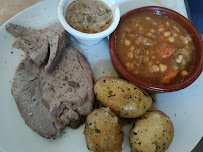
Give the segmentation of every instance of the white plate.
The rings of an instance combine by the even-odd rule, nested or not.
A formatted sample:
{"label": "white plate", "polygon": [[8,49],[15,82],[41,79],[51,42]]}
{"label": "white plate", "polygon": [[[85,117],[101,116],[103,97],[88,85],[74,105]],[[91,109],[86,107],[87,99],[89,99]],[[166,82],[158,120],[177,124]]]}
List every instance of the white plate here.
{"label": "white plate", "polygon": [[[5,31],[5,23],[0,29],[0,98],[1,96],[0,105],[0,152],[55,152],[69,151],[72,152],[86,152],[87,151],[84,135],[83,136],[84,124],[78,129],[74,129],[66,128],[60,137],[58,137],[54,140],[50,140],[43,138],[34,132],[27,126],[25,125],[24,121],[21,117],[10,91],[12,78],[19,63],[24,57],[23,52],[19,50],[12,48],[12,43],[15,41],[13,37]],[[203,74],[191,86],[183,90],[177,92],[171,93],[157,94],[157,102],[153,105],[153,109],[157,109],[166,113],[171,119],[174,125],[175,131],[175,135],[172,143],[167,152],[190,152],[195,146],[201,138],[203,134],[203,109],[202,111],[203,103]],[[13,23],[22,25],[26,27],[41,28],[50,24],[58,20],[57,13],[57,8],[59,0],[48,0],[25,10],[8,21]],[[84,46],[79,44],[72,39],[72,45],[78,47],[86,57],[91,65],[96,80],[97,79],[102,76],[117,76],[111,63],[108,45],[108,39],[106,38],[96,46]],[[117,0],[121,10],[121,14],[122,14],[131,9],[143,6],[152,5],[159,5],[171,8],[179,12],[187,17],[183,0],[141,0]],[[123,152],[130,152],[130,148],[128,142],[128,134],[130,126],[125,126],[125,140],[123,146]]]}

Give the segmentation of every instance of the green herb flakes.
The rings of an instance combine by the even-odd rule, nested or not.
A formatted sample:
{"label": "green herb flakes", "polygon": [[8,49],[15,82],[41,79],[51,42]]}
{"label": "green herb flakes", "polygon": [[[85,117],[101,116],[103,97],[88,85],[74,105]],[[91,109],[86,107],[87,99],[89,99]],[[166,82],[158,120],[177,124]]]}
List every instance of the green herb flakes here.
{"label": "green herb flakes", "polygon": [[131,95],[128,95],[128,100],[132,99],[131,98]]}
{"label": "green herb flakes", "polygon": [[100,130],[96,128],[95,131],[95,133],[100,133]]}

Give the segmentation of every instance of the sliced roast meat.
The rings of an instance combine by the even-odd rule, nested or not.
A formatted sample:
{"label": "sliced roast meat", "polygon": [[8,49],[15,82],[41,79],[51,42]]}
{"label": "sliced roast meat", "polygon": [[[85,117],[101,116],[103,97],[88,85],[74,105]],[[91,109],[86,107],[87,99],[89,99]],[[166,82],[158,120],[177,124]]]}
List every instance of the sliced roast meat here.
{"label": "sliced roast meat", "polygon": [[[21,37],[18,37],[13,45],[16,48],[24,50],[24,51],[29,58],[39,67],[40,67],[43,62],[44,62],[47,57],[48,53],[48,44],[47,39],[39,38],[34,38],[30,36],[25,36]],[[28,51],[25,51],[26,50]]]}
{"label": "sliced roast meat", "polygon": [[17,38],[14,44],[15,47],[24,50],[26,53],[26,57],[20,64],[14,77],[12,88],[12,93],[22,117],[27,125],[40,135],[46,138],[54,138],[60,134],[63,129],[67,126],[74,128],[78,127],[84,122],[87,115],[92,111],[94,102],[93,83],[93,76],[92,71],[88,62],[82,54],[76,49],[72,47],[66,47],[66,45],[69,41],[69,34],[63,30],[60,24],[54,24],[47,28],[40,30],[30,30],[20,26],[12,24],[8,24],[7,29],[11,34]]}
{"label": "sliced roast meat", "polygon": [[60,23],[61,22],[57,22],[57,23],[51,25],[43,29],[38,30],[42,33],[43,33],[44,36],[51,38],[57,35],[62,35],[62,34],[65,30],[64,29]]}
{"label": "sliced roast meat", "polygon": [[44,35],[42,34],[40,30],[30,30],[23,27],[22,26],[9,23],[6,28],[7,31],[17,38],[13,45],[15,48],[22,49],[26,54],[26,56],[30,57],[30,58],[36,65],[40,67],[47,57],[48,53],[48,38]]}
{"label": "sliced roast meat", "polygon": [[49,61],[46,67],[45,66],[46,71],[50,71],[57,61],[57,60],[60,56],[62,52],[62,48],[64,48],[69,42],[69,35],[63,28],[60,24],[61,23],[56,23],[44,29],[39,30],[35,30],[27,29],[19,25],[15,25],[15,24],[10,23],[6,26],[6,30],[13,35],[13,36],[17,38],[13,46],[19,49],[22,49],[31,60],[39,67],[43,64],[48,57]]}
{"label": "sliced roast meat", "polygon": [[45,65],[45,70],[46,72],[50,72],[55,66],[55,65],[60,57],[64,47],[66,46],[69,41],[69,37],[68,33],[64,31],[62,34],[59,34],[55,36],[51,37],[48,39],[50,46],[50,52],[48,62],[46,66]]}
{"label": "sliced roast meat", "polygon": [[46,138],[55,138],[57,134],[58,135],[60,134],[61,130],[65,127],[56,120],[48,109],[41,101],[42,94],[39,86],[40,84],[39,75],[40,77],[40,69],[33,63],[28,59],[24,59],[19,65],[15,74],[12,86],[12,93],[16,102],[18,108],[26,124],[30,127],[36,132],[40,135]]}
{"label": "sliced roast meat", "polygon": [[80,122],[81,116],[87,116],[92,110],[94,98],[93,89],[93,75],[89,64],[82,54],[77,50],[71,47],[69,47],[64,50],[62,55],[59,61],[56,65],[53,70],[50,74],[45,73],[41,75],[41,86],[43,95],[43,99],[49,107],[50,111],[53,113],[61,112],[57,115],[57,119],[64,124],[72,127],[77,128],[79,124],[75,122]]}
{"label": "sliced roast meat", "polygon": [[69,44],[69,33],[66,32],[60,23],[56,23],[44,29],[40,30],[43,35],[45,35],[48,39],[48,40],[50,47],[50,53],[48,63],[45,67],[45,71],[48,72],[50,72],[53,68],[57,62],[60,57],[64,47],[68,44]]}
{"label": "sliced roast meat", "polygon": [[16,38],[24,36],[33,35],[31,36],[37,37],[41,34],[40,30],[34,30],[28,29],[22,26],[10,23],[6,26],[6,30]]}
{"label": "sliced roast meat", "polygon": [[81,123],[83,123],[85,119],[84,119],[92,110],[94,101],[93,86],[93,75],[89,64],[82,54],[77,50],[71,47],[67,47],[69,48],[65,48],[59,60],[54,68],[51,73],[49,71],[48,73],[41,67],[36,66],[33,62],[28,59],[24,59],[20,64],[15,74],[13,83],[12,88],[12,92],[21,114],[27,125],[42,136],[48,138],[54,138],[61,133],[62,129],[66,126],[71,126],[69,127],[75,128],[79,127]]}

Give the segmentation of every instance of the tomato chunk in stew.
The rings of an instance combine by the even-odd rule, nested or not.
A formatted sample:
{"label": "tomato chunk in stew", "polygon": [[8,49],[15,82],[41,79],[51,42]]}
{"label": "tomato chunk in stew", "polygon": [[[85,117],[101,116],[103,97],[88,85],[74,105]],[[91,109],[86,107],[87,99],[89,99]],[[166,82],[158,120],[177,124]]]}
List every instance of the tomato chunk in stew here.
{"label": "tomato chunk in stew", "polygon": [[148,83],[153,84],[162,85],[175,84],[185,79],[191,71],[194,63],[195,53],[195,48],[191,37],[187,31],[180,25],[171,19],[166,16],[149,13],[141,13],[132,16],[125,20],[119,27],[116,33],[116,51],[121,62],[126,67],[128,71],[138,78]]}

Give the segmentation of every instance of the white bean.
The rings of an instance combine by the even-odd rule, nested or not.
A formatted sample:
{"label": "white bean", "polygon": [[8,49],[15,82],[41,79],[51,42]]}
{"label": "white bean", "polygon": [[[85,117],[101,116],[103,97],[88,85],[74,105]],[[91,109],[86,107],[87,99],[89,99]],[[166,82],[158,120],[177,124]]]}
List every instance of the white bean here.
{"label": "white bean", "polygon": [[159,23],[155,22],[152,22],[153,25],[157,25]]}
{"label": "white bean", "polygon": [[188,40],[189,39],[185,38],[184,43],[187,44],[188,44]]}
{"label": "white bean", "polygon": [[185,66],[186,62],[183,58],[182,63],[183,66],[184,64]]}
{"label": "white bean", "polygon": [[180,35],[180,38],[184,44],[188,44],[188,42],[189,42],[187,37],[185,37],[182,35]]}
{"label": "white bean", "polygon": [[171,34],[171,32],[170,31],[166,31],[165,33],[164,31],[164,36],[170,36]]}
{"label": "white bean", "polygon": [[144,28],[140,27],[139,30],[142,31],[143,29]]}
{"label": "white bean", "polygon": [[177,59],[176,57],[176,62],[179,63],[181,63],[183,59],[183,55],[178,55]]}
{"label": "white bean", "polygon": [[143,41],[143,43],[147,43],[149,41],[148,38],[144,38]]}
{"label": "white bean", "polygon": [[173,26],[173,29],[177,31],[178,32],[180,32],[180,30],[177,26]]}
{"label": "white bean", "polygon": [[147,55],[151,54],[150,53],[149,50],[146,50],[145,53]]}
{"label": "white bean", "polygon": [[155,65],[154,65],[152,66],[151,67],[151,71],[154,72],[159,72],[160,68],[159,70],[159,66]]}
{"label": "white bean", "polygon": [[187,35],[186,36],[190,42],[191,40],[192,42],[192,40],[191,36]]}
{"label": "white bean", "polygon": [[152,35],[152,33],[148,33],[147,36],[151,37]]}
{"label": "white bean", "polygon": [[127,46],[131,45],[131,42],[129,40],[125,40],[125,45]]}
{"label": "white bean", "polygon": [[159,28],[159,32],[163,32],[164,30],[164,28]]}
{"label": "white bean", "polygon": [[146,20],[150,21],[152,19],[149,17],[145,17]]}
{"label": "white bean", "polygon": [[166,22],[166,25],[169,26],[171,24],[168,22]]}
{"label": "white bean", "polygon": [[163,72],[167,70],[167,65],[161,64],[159,64],[160,71]]}
{"label": "white bean", "polygon": [[129,62],[127,62],[126,65],[127,68],[133,68],[133,64]]}
{"label": "white bean", "polygon": [[129,51],[128,53],[128,57],[131,58],[133,58],[134,55],[133,52]]}
{"label": "white bean", "polygon": [[135,49],[134,45],[133,47],[132,45],[130,48],[130,51],[134,51]]}
{"label": "white bean", "polygon": [[189,73],[188,72],[184,70],[184,71],[181,72],[181,75],[184,77],[188,75]]}
{"label": "white bean", "polygon": [[177,37],[177,34],[175,33],[172,35],[175,37]]}
{"label": "white bean", "polygon": [[172,36],[168,38],[168,41],[172,43],[174,42],[174,37]]}

